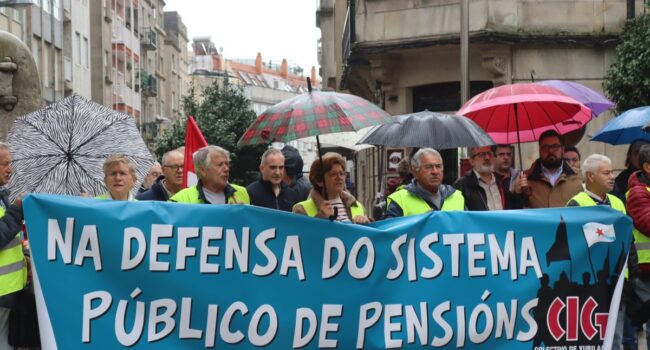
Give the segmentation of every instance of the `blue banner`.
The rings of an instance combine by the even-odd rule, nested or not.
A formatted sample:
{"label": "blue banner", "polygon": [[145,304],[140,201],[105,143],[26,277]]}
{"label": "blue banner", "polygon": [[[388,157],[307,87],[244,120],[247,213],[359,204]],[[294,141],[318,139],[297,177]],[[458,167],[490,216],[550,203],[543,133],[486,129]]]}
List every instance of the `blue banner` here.
{"label": "blue banner", "polygon": [[630,218],[608,208],[600,207],[488,212],[439,212],[382,221],[366,226],[338,223],[255,207],[235,205],[212,206],[154,202],[121,202],[46,195],[29,195],[23,203],[32,252],[41,331],[45,349],[187,349],[220,348],[309,349],[328,348],[351,349],[433,348],[504,349],[557,349],[591,345],[596,349],[613,336],[613,324],[620,296],[621,275],[632,239]]}

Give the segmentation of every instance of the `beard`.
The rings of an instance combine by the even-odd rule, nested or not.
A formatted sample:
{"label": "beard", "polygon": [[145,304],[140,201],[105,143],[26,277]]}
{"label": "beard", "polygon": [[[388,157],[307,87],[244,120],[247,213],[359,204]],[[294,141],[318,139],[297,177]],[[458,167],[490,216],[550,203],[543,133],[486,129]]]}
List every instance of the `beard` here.
{"label": "beard", "polygon": [[549,158],[543,159],[541,161],[542,165],[548,169],[556,169],[562,165],[564,159],[560,158],[550,157]]}
{"label": "beard", "polygon": [[476,170],[479,174],[483,174],[491,172],[493,172],[493,166],[491,165],[481,164],[483,165],[479,165],[475,168]]}

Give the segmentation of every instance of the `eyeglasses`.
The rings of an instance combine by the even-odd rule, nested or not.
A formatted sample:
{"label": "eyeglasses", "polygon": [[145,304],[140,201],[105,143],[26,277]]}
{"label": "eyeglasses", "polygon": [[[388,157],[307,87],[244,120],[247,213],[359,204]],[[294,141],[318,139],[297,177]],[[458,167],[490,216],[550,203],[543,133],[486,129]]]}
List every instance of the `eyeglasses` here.
{"label": "eyeglasses", "polygon": [[540,146],[540,149],[547,151],[555,151],[559,150],[562,146],[561,144],[545,144]]}
{"label": "eyeglasses", "polygon": [[170,169],[174,171],[178,171],[183,169],[184,165],[182,164],[178,165],[165,165],[162,167]]}
{"label": "eyeglasses", "polygon": [[474,157],[487,158],[492,156],[492,152],[480,152],[473,155],[472,154],[472,158]]}

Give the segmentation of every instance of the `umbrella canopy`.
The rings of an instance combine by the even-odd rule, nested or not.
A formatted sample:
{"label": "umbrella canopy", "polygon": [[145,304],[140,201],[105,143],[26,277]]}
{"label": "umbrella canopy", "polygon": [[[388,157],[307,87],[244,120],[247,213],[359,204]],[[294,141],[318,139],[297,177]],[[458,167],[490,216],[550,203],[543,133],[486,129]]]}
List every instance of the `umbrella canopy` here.
{"label": "umbrella canopy", "polygon": [[650,105],[629,110],[621,114],[610,121],[606,124],[592,136],[592,141],[598,141],[614,145],[629,144],[638,139],[650,140],[650,134],[642,129],[650,123]]}
{"label": "umbrella canopy", "polygon": [[614,107],[615,104],[604,96],[596,91],[576,82],[556,80],[548,80],[539,82],[538,84],[554,88],[571,97],[591,109],[593,115],[596,116]]}
{"label": "umbrella canopy", "polygon": [[[348,132],[332,133],[319,136],[320,141],[322,148],[335,147],[340,147],[357,152],[369,148],[373,147],[373,145],[365,144],[358,144],[358,141],[370,131],[381,126],[373,126],[353,132]],[[308,137],[301,140],[312,144],[316,144],[316,137]]]}
{"label": "umbrella canopy", "polygon": [[[46,107],[16,119],[8,136],[8,142],[13,158],[12,166],[15,172],[10,181],[9,187],[14,195],[29,193],[43,193],[77,195],[82,191],[95,195],[107,192],[104,184],[103,163],[107,157],[114,154],[124,154],[134,163],[139,183],[148,172],[153,160],[139,133],[133,116],[121,113],[90,101],[78,95],[73,95]],[[135,184],[133,194],[137,191],[139,185]]]}
{"label": "umbrella canopy", "polygon": [[470,119],[463,116],[449,115],[427,111],[396,116],[397,122],[390,124],[382,125],[375,128],[359,141],[360,144],[384,145],[394,147],[430,147],[436,149],[451,149],[461,147],[474,147],[494,145],[495,143],[486,132]]}
{"label": "umbrella canopy", "polygon": [[474,121],[490,135],[494,141],[500,144],[508,144],[537,141],[538,137],[546,130],[554,129],[561,135],[577,129],[585,125],[592,117],[591,110],[577,101],[554,88],[531,83],[521,83],[501,86],[491,89],[473,97],[459,110],[457,114],[466,116]]}
{"label": "umbrella canopy", "polygon": [[257,118],[254,122],[244,133],[238,143],[240,146],[274,142],[286,142],[302,138],[324,134],[359,130],[366,127],[392,122],[390,115],[374,104],[360,97],[347,94],[332,92],[312,91],[281,102],[269,108]]}

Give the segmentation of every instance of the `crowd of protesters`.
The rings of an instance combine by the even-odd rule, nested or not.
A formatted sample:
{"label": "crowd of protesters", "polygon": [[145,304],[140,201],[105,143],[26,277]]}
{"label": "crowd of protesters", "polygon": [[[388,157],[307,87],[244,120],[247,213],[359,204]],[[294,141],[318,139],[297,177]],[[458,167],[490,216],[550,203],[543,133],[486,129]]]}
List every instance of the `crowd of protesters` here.
{"label": "crowd of protesters", "polygon": [[[463,210],[478,211],[602,205],[618,210],[632,218],[636,245],[645,249],[632,249],[629,262],[629,275],[650,279],[650,189],[650,143],[640,140],[632,143],[628,151],[625,170],[615,178],[611,160],[603,155],[591,154],[581,162],[581,155],[575,147],[565,147],[561,136],[553,131],[546,131],[539,139],[539,156],[528,170],[514,169],[514,146],[475,147],[469,150],[471,169],[451,185],[443,184],[443,159],[439,152],[430,148],[420,148],[408,160],[404,159],[398,164],[399,177],[393,179],[387,184],[385,209],[376,219],[415,215],[431,211]],[[261,156],[259,180],[244,186],[229,182],[230,153],[221,147],[211,145],[196,151],[193,161],[198,181],[196,185],[183,189],[184,154],[176,150],[165,153],[159,163],[155,163],[134,197],[133,190],[137,180],[134,162],[124,155],[114,155],[105,160],[103,171],[107,192],[96,198],[110,200],[165,201],[202,204],[239,204],[259,206],[313,217],[364,225],[372,221],[361,204],[346,188],[346,162],[340,154],[328,153],[312,162],[308,176],[303,175],[303,161],[295,147],[286,146],[281,150],[269,149]],[[7,191],[0,192],[0,329],[0,350],[7,348],[7,325],[13,298],[26,285],[28,268],[18,236],[23,220],[20,200],[13,204],[8,201]],[[615,336],[614,349],[636,349],[636,328],[625,316],[625,300],[624,296]],[[11,157],[8,147],[0,142],[0,187],[7,184],[12,174]]]}

